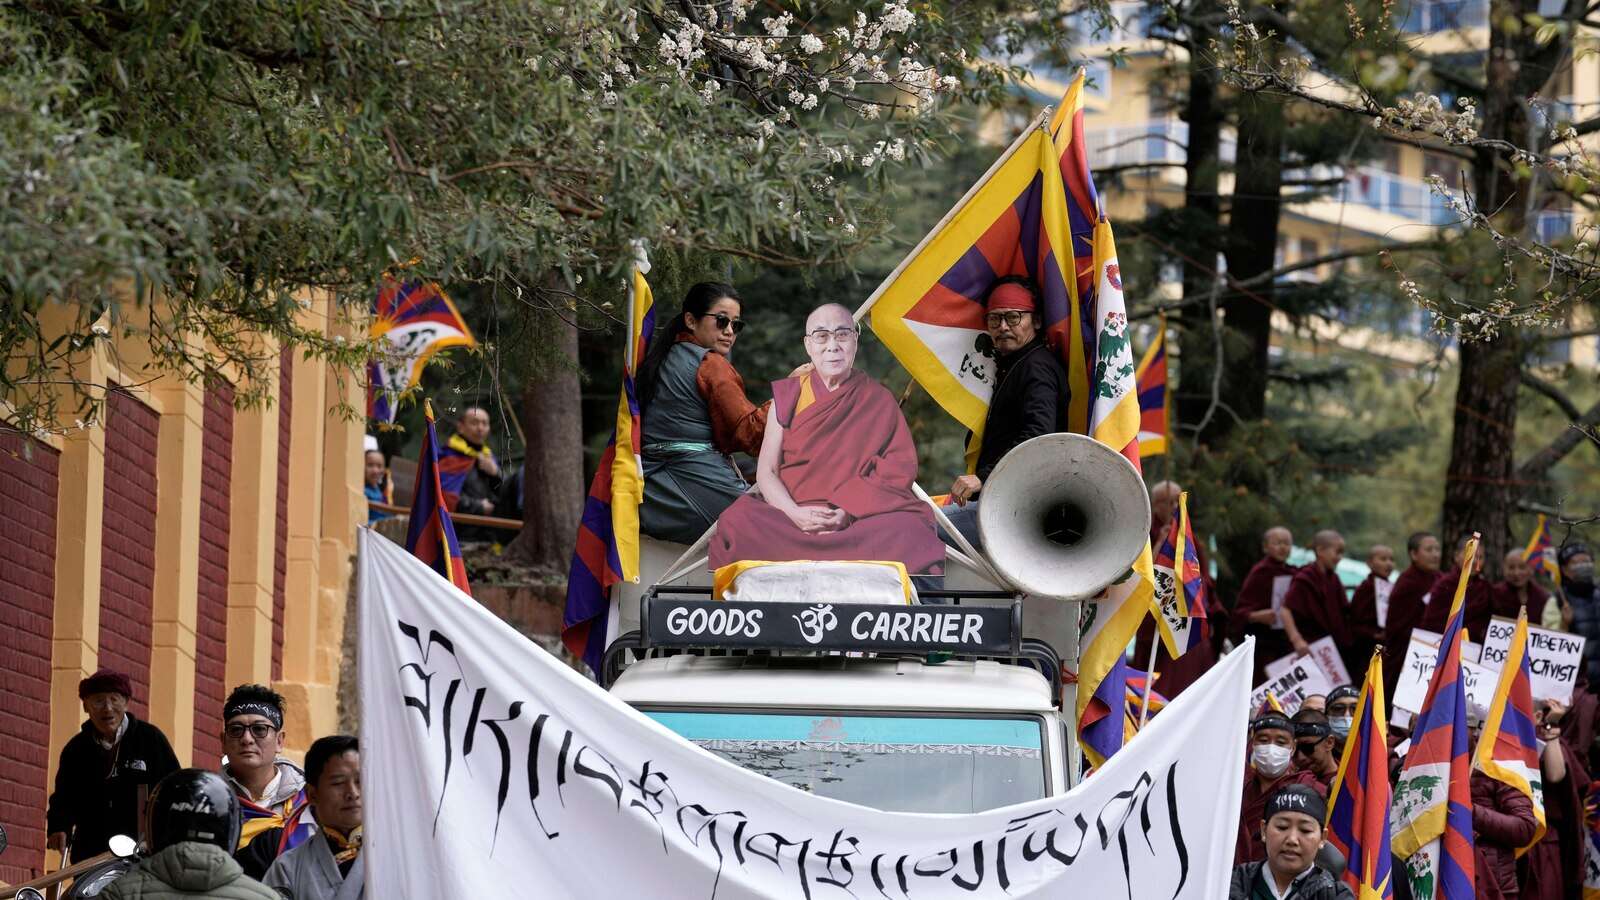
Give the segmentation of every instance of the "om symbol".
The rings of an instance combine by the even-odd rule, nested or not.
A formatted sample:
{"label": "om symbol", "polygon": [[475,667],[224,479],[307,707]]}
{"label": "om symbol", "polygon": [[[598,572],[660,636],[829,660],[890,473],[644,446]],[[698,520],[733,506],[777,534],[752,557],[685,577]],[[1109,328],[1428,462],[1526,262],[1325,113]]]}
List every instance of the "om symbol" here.
{"label": "om symbol", "polygon": [[802,637],[810,644],[818,644],[837,624],[837,619],[830,604],[819,604],[791,617],[799,624]]}

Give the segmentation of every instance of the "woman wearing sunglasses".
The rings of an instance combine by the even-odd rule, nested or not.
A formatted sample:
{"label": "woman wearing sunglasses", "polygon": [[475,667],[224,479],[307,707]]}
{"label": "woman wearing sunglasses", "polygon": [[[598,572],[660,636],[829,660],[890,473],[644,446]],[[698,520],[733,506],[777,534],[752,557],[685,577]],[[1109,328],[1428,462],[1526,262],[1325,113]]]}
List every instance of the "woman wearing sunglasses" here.
{"label": "woman wearing sunglasses", "polygon": [[746,396],[743,380],[728,359],[743,324],[740,297],[731,285],[704,281],[689,288],[678,314],[659,329],[637,372],[636,387],[642,414],[642,455],[645,478],[644,500],[640,510],[640,531],[657,538],[682,543],[694,543],[713,524],[719,514],[745,491],[746,483],[729,458],[733,452],[759,453],[769,404],[756,407]]}

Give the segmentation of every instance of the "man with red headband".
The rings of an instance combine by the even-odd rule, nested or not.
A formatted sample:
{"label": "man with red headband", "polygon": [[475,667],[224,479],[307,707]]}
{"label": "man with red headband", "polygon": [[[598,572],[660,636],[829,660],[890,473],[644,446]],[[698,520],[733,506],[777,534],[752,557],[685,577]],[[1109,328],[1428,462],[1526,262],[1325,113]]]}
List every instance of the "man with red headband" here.
{"label": "man with red headband", "polygon": [[977,521],[977,502],[984,482],[1004,454],[1029,439],[1045,434],[1065,431],[1069,391],[1067,376],[1058,358],[1044,343],[1037,288],[1027,277],[1009,275],[994,282],[986,298],[986,334],[979,337],[979,350],[994,354],[998,365],[974,474],[957,476],[949,492],[952,503],[945,511],[960,533],[978,549],[982,547]]}

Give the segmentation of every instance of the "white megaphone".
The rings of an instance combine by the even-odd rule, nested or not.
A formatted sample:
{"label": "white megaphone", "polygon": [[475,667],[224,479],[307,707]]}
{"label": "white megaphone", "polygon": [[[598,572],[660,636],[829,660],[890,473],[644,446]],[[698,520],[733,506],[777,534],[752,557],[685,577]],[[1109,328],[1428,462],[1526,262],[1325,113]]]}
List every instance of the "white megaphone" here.
{"label": "white megaphone", "polygon": [[1056,433],[1030,439],[1004,455],[983,485],[977,516],[986,554],[999,573],[1028,595],[1069,601],[1090,600],[1127,572],[1147,543],[1151,516],[1149,499],[1141,476],[1129,460],[1100,442],[1080,434]]}

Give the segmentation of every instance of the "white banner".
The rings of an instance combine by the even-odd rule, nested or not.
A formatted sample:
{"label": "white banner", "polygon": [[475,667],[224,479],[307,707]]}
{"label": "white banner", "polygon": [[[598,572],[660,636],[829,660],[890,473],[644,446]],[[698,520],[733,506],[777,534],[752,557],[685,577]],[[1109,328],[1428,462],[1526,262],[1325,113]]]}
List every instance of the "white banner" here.
{"label": "white banner", "polygon": [[968,815],[892,814],[809,794],[725,761],[683,740],[562,664],[381,536],[362,528],[360,547],[360,678],[369,896],[418,898],[497,897],[530,891],[549,897],[795,898],[1056,897],[1091,886],[1096,897],[1162,900],[1226,898],[1241,799],[1251,651],[1233,652],[1176,699],[1103,768],[1067,794]]}
{"label": "white banner", "polygon": [[1311,656],[1293,659],[1275,676],[1253,690],[1250,699],[1250,709],[1257,712],[1266,701],[1269,691],[1287,715],[1294,715],[1308,696],[1325,695],[1336,685],[1331,684],[1325,671]]}
{"label": "white banner", "polygon": [[[1351,680],[1338,649],[1330,635],[1309,644],[1309,655],[1303,658],[1292,652],[1265,665],[1264,671],[1269,681],[1279,678],[1302,659],[1311,661],[1322,671],[1325,681],[1332,687],[1350,684]],[[1313,690],[1306,692],[1305,696],[1310,696],[1318,692]]]}
{"label": "white banner", "polygon": [[[1564,704],[1570,703],[1583,653],[1585,637],[1530,626],[1528,632],[1528,656],[1531,680],[1531,691],[1534,700],[1554,699]],[[1511,637],[1515,630],[1516,620],[1496,616],[1492,619],[1487,629],[1480,657],[1483,664],[1496,670],[1500,669],[1508,653]]]}

